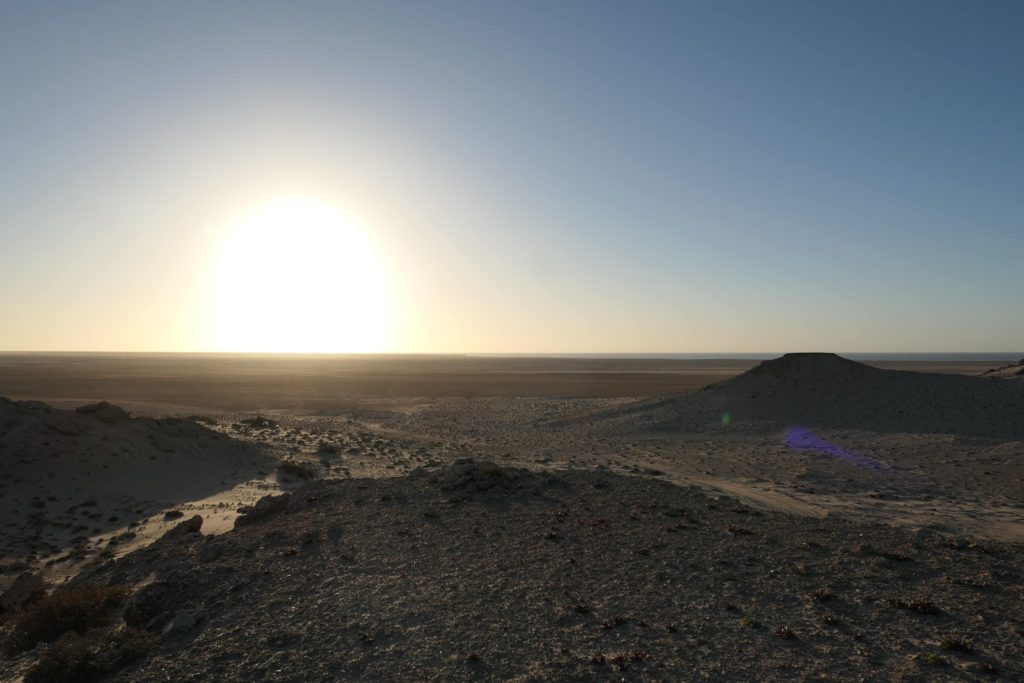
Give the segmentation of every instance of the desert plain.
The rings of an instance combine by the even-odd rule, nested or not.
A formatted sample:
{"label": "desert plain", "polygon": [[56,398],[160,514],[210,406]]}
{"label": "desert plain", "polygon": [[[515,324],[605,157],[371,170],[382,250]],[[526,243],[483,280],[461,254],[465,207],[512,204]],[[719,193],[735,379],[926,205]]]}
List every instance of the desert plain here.
{"label": "desert plain", "polygon": [[792,354],[770,359],[547,358],[446,356],[291,356],[135,354],[7,354],[0,361],[0,508],[0,619],[4,620],[0,680],[236,681],[431,680],[1021,680],[1024,676],[1024,367],[1013,357],[997,361],[854,361],[831,354]]}

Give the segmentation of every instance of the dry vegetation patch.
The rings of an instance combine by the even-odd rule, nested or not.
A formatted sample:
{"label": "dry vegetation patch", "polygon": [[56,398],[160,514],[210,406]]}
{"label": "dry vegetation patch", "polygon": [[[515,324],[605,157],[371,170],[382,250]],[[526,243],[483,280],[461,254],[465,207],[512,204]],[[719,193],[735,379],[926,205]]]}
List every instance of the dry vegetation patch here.
{"label": "dry vegetation patch", "polygon": [[2,648],[5,655],[12,656],[32,648],[40,642],[52,642],[69,633],[83,634],[89,629],[106,624],[110,619],[111,610],[122,602],[127,594],[127,587],[85,583],[60,586],[48,595],[25,607],[12,616],[8,633],[3,642]]}
{"label": "dry vegetation patch", "polygon": [[283,475],[296,477],[302,479],[311,479],[316,478],[318,472],[316,466],[310,463],[306,463],[290,459],[285,459],[278,465],[278,469]]}
{"label": "dry vegetation patch", "polygon": [[81,635],[67,634],[46,650],[25,676],[24,683],[91,683],[102,679],[113,672],[146,656],[159,642],[155,635],[141,630],[122,626]]}

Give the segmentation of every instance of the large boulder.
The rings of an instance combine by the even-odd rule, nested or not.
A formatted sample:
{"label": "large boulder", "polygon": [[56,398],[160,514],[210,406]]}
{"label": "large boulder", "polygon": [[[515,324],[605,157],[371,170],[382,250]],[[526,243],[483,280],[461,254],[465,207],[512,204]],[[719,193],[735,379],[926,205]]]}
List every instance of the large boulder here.
{"label": "large boulder", "polygon": [[203,519],[201,515],[196,515],[179,523],[166,532],[159,540],[162,542],[176,542],[182,540],[199,540],[205,537],[200,532],[203,523]]}
{"label": "large boulder", "polygon": [[266,518],[284,511],[288,509],[291,495],[287,493],[276,495],[271,495],[265,496],[257,501],[256,504],[250,507],[244,507],[239,509],[240,514],[233,524],[235,528],[247,525]]}

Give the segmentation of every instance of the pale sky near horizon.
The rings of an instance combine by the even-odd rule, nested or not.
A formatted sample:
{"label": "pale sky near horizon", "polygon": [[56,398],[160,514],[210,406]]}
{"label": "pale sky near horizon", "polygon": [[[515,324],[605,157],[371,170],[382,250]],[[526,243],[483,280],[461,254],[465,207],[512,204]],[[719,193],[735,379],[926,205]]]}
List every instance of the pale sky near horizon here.
{"label": "pale sky near horizon", "polygon": [[1010,351],[1024,347],[1022,240],[1024,233],[1024,4],[1013,2],[346,2],[0,3],[0,350],[92,351],[701,352],[797,351]]}

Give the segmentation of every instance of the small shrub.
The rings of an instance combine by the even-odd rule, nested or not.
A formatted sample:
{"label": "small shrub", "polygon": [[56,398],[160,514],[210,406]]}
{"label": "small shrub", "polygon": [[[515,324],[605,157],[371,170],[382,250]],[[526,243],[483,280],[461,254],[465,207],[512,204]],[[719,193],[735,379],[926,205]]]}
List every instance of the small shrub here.
{"label": "small shrub", "polygon": [[629,617],[619,616],[614,616],[614,618],[603,621],[601,625],[602,629],[609,630],[626,624],[630,621]]}
{"label": "small shrub", "polygon": [[896,551],[886,551],[882,550],[876,552],[877,555],[885,559],[896,562],[909,562],[913,560],[909,555]]}
{"label": "small shrub", "polygon": [[916,612],[920,614],[933,615],[937,615],[942,614],[942,610],[932,602],[924,599],[916,599],[908,601],[901,598],[887,597],[884,603],[892,607]]}
{"label": "small shrub", "polygon": [[807,595],[815,602],[827,602],[835,599],[836,595],[824,588],[818,588]]}
{"label": "small shrub", "polygon": [[241,423],[255,429],[276,429],[280,426],[276,421],[260,416],[257,416],[241,420]]}
{"label": "small shrub", "polygon": [[936,653],[927,653],[924,658],[924,661],[928,664],[934,666],[945,666],[949,664],[949,660],[942,656]]}
{"label": "small shrub", "polygon": [[341,453],[342,448],[340,444],[338,444],[326,441],[320,441],[318,445],[317,452],[326,454],[337,455]]}
{"label": "small shrub", "polygon": [[795,633],[787,626],[783,625],[777,627],[774,631],[775,635],[785,640],[791,640],[796,638]]}
{"label": "small shrub", "polygon": [[316,477],[317,471],[316,467],[312,464],[300,462],[295,460],[282,460],[278,467],[279,472],[283,474],[305,479],[311,479]]}
{"label": "small shrub", "polygon": [[70,632],[82,633],[91,628],[103,625],[108,620],[110,609],[120,603],[128,593],[124,586],[108,586],[96,584],[78,584],[58,587],[49,595],[30,605],[14,616],[13,623],[2,649],[8,657],[33,648],[39,642],[52,642]]}
{"label": "small shrub", "polygon": [[578,602],[570,608],[578,614],[586,614],[591,612],[591,609],[587,605],[582,602]]}
{"label": "small shrub", "polygon": [[144,631],[126,627],[107,630],[98,636],[84,637],[68,634],[47,650],[27,673],[24,679],[24,683],[89,683],[100,680],[115,671],[143,657],[157,645],[158,641],[155,635]]}
{"label": "small shrub", "polygon": [[945,636],[939,642],[939,646],[945,650],[965,653],[969,653],[973,651],[973,644],[968,640],[959,636]]}

